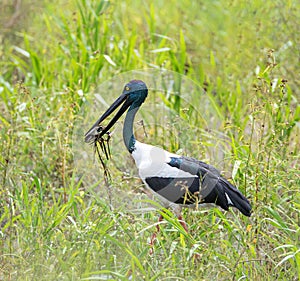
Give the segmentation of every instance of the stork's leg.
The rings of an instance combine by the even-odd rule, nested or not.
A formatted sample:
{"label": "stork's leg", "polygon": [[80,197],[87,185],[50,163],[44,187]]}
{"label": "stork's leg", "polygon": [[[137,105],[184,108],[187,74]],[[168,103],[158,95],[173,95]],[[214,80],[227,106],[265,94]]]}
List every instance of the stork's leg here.
{"label": "stork's leg", "polygon": [[[156,226],[156,230],[152,235],[150,242],[150,246],[153,246],[155,240],[157,236],[157,234],[160,230],[160,227],[158,223]],[[159,222],[161,222],[163,220],[163,216],[161,215],[160,214],[158,221]]]}
{"label": "stork's leg", "polygon": [[[149,245],[150,245],[151,249],[150,247],[150,252],[149,252],[151,256],[153,253],[153,248],[155,240],[156,240],[157,234],[160,230],[160,227],[158,223],[156,226],[156,231],[152,234]],[[158,221],[159,223],[163,220],[163,216],[161,215],[160,214]]]}
{"label": "stork's leg", "polygon": [[182,225],[186,232],[188,232],[188,228],[181,214],[182,209],[181,206],[174,204],[175,205],[171,205],[171,207],[173,211],[177,217],[179,221],[180,224]]}
{"label": "stork's leg", "polygon": [[178,219],[179,221],[182,226],[185,230],[187,232],[188,232],[188,228],[181,214],[180,216],[179,214]]}
{"label": "stork's leg", "polygon": [[[186,232],[188,232],[188,228],[184,220],[183,219],[181,213],[178,217],[178,219],[181,225],[182,225]],[[201,257],[200,258],[200,254],[196,253],[193,254],[194,256],[195,261],[199,261]]]}
{"label": "stork's leg", "polygon": [[[149,244],[150,246],[149,254],[152,255],[153,253],[153,248],[155,240],[156,240],[157,234],[160,230],[160,226],[159,223],[163,220],[163,216],[161,215],[160,214],[158,221],[159,222],[156,226],[156,231],[152,234],[151,239]],[[180,223],[185,230],[187,232],[188,232],[188,228],[181,214],[181,209],[177,208],[175,210],[173,209]],[[195,261],[196,261],[200,260],[200,254],[196,253],[194,253],[194,255]]]}
{"label": "stork's leg", "polygon": [[[154,254],[153,253],[153,248],[155,240],[156,240],[157,234],[160,230],[160,226],[159,223],[163,220],[163,216],[161,215],[160,214],[158,221],[159,222],[156,226],[156,231],[152,234],[149,245],[150,245],[150,255]],[[182,225],[186,232],[188,232],[188,228],[181,214],[181,209],[176,208],[174,211],[181,225]]]}

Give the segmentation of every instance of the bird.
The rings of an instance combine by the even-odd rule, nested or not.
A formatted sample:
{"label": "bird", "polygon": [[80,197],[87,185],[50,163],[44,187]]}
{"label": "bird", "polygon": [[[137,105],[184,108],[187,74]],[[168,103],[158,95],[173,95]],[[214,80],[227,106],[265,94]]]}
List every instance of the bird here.
{"label": "bird", "polygon": [[[244,215],[250,217],[252,207],[248,200],[235,186],[222,176],[220,172],[213,166],[194,158],[179,155],[166,151],[162,148],[139,142],[136,138],[133,131],[134,120],[137,112],[148,96],[148,89],[145,83],[140,80],[132,80],[125,85],[121,94],[85,134],[85,142],[90,143],[101,139],[127,110],[124,122],[123,129],[123,136],[124,144],[134,160],[140,177],[148,190],[160,199],[163,207],[172,209],[184,229],[188,231],[186,224],[182,218],[181,213],[182,207],[198,207],[210,205],[216,205],[227,211],[231,206],[237,209]],[[103,126],[103,121],[115,111],[119,106],[120,109],[106,126]],[[153,234],[150,244],[155,240],[157,234]],[[158,220],[162,221],[162,214]]]}

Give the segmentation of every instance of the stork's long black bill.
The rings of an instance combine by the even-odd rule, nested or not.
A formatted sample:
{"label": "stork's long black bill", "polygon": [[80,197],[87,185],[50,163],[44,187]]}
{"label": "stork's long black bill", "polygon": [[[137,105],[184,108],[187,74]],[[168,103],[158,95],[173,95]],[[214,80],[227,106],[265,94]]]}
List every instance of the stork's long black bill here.
{"label": "stork's long black bill", "polygon": [[[88,131],[85,135],[85,142],[89,143],[93,141],[96,137],[102,137],[117,121],[127,109],[130,105],[127,101],[126,99],[127,95],[123,94],[108,108],[108,109],[95,123]],[[99,130],[101,123],[118,108],[123,102],[125,102],[124,103],[120,109],[107,126],[100,130]]]}

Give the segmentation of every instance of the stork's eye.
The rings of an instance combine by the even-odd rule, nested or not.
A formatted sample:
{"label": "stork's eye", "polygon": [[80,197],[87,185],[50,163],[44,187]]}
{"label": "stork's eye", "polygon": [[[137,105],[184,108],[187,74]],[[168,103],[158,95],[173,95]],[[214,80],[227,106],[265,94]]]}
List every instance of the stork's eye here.
{"label": "stork's eye", "polygon": [[127,85],[125,88],[126,91],[129,91],[130,89]]}

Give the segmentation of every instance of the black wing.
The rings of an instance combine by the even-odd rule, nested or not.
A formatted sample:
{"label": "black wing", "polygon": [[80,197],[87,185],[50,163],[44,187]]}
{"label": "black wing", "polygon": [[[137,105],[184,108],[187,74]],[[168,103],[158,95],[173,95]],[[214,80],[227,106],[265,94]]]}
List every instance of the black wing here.
{"label": "black wing", "polygon": [[[172,166],[196,176],[198,180],[198,184],[193,182],[192,186],[189,186],[188,191],[193,195],[199,196],[199,203],[214,203],[219,206],[226,210],[231,206],[236,208],[241,211],[244,215],[249,216],[251,215],[251,206],[249,202],[241,192],[228,181],[220,175],[220,172],[214,167],[196,159],[187,157],[173,157],[168,164]],[[186,194],[184,194],[179,201],[179,199],[174,203],[181,203],[188,204],[195,203],[195,201],[191,200],[183,202],[186,198]]]}

